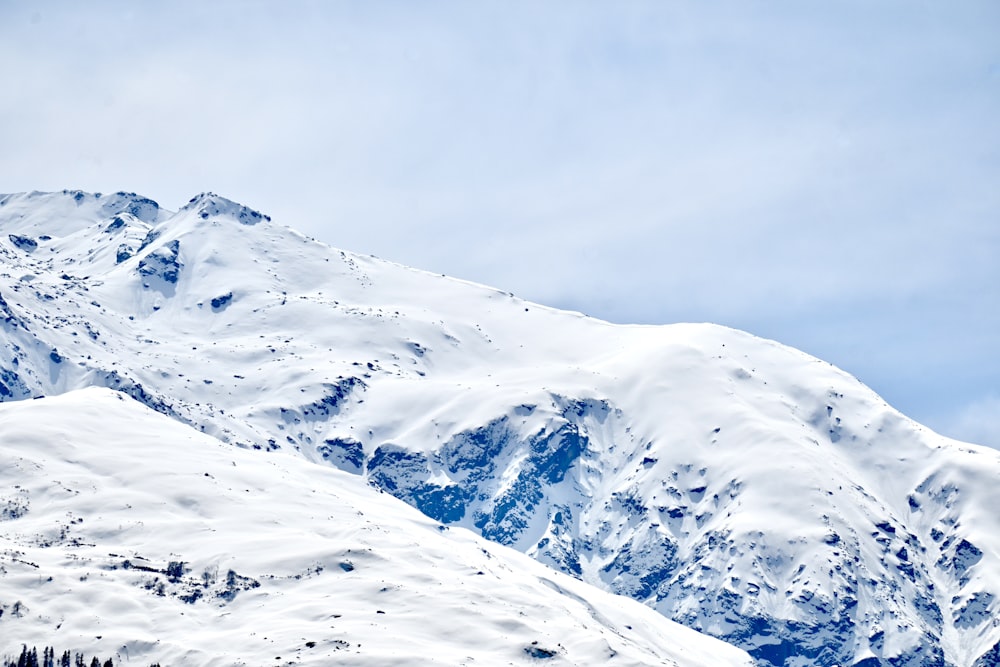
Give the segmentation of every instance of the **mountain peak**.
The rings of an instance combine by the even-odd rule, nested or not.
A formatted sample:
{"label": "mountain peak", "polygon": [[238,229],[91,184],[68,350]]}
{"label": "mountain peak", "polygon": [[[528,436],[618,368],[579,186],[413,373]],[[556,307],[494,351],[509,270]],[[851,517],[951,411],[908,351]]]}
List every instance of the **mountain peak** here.
{"label": "mountain peak", "polygon": [[[99,194],[93,195],[102,201],[101,213],[107,217],[111,217],[118,214],[127,213],[146,223],[156,223],[160,217],[161,210],[158,203],[151,199],[134,193],[120,191],[113,194],[103,196]],[[74,196],[77,201],[86,195],[79,191],[75,191]]]}
{"label": "mountain peak", "polygon": [[203,192],[192,198],[186,205],[181,208],[179,212],[192,211],[203,219],[223,216],[230,217],[245,225],[254,225],[264,221],[270,221],[271,217],[248,207],[211,192]]}

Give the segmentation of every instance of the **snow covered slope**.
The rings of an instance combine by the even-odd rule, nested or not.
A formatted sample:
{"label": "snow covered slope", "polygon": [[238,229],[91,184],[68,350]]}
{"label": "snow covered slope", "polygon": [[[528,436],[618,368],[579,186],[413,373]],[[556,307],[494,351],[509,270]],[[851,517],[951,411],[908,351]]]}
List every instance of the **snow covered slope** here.
{"label": "snow covered slope", "polygon": [[292,453],[354,473],[446,524],[464,526],[584,580],[644,602],[668,617],[746,649],[763,665],[991,665],[1000,653],[1000,520],[1000,453],[943,439],[900,415],[852,377],[808,355],[741,332],[710,325],[618,326],[521,301],[507,293],[328,248],[222,197],[200,194],[174,215],[135,195],[63,193],[0,196],[0,340],[0,394],[6,401],[100,385],[129,395],[162,413],[237,447]]}
{"label": "snow covered slope", "polygon": [[58,397],[0,406],[0,477],[4,522],[0,524],[0,653],[15,653],[21,643],[78,647],[131,664],[212,665],[511,665],[515,664],[749,666],[749,657],[732,647],[674,624],[635,602],[600,591],[463,531],[450,531],[386,494],[380,494],[357,478],[292,457],[231,448],[107,389],[86,389]]}

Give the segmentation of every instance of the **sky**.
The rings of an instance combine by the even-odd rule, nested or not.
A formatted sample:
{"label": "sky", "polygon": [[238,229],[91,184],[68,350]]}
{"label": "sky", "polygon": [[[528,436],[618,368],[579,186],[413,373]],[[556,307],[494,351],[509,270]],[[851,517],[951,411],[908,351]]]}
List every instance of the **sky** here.
{"label": "sky", "polygon": [[200,191],[212,191],[260,210],[330,245],[501,288],[531,300],[620,323],[717,322],[797,347],[853,373],[904,413],[946,435],[1000,448],[1000,2],[847,1],[401,2],[28,2],[0,1],[0,192],[72,189],[139,192],[174,210]]}

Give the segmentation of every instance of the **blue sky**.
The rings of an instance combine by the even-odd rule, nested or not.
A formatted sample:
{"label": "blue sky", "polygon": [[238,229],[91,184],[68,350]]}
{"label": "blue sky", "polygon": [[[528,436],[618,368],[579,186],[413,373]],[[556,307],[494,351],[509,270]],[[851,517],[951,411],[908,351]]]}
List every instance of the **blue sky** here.
{"label": "blue sky", "polygon": [[332,245],[496,286],[527,298],[618,322],[714,321],[802,348],[853,373],[904,412],[947,435],[1000,446],[1000,3],[970,2],[297,2],[1,3],[0,13],[0,191],[72,189],[137,191],[175,209],[197,192],[210,190],[251,205]]}

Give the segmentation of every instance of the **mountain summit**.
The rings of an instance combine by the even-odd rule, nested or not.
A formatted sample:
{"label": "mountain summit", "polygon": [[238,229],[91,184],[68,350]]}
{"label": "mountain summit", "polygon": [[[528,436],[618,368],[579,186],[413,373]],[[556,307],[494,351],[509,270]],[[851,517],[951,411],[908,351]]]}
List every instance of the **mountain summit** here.
{"label": "mountain summit", "polygon": [[1000,520],[1000,452],[941,438],[900,414],[853,377],[800,351],[715,325],[621,326],[529,303],[504,292],[327,247],[238,204],[206,193],[173,214],[140,196],[123,193],[107,196],[68,192],[0,196],[0,398],[11,401],[102,386],[262,461],[312,463],[335,484],[347,474],[408,503],[445,527],[464,528],[595,586],[640,601],[665,617],[744,649],[762,666],[988,666],[1000,657]]}
{"label": "mountain summit", "polygon": [[210,192],[198,194],[185,205],[180,212],[193,211],[203,219],[216,218],[222,216],[229,216],[244,224],[252,225],[261,222],[271,220],[270,216],[264,215],[259,212]]}

